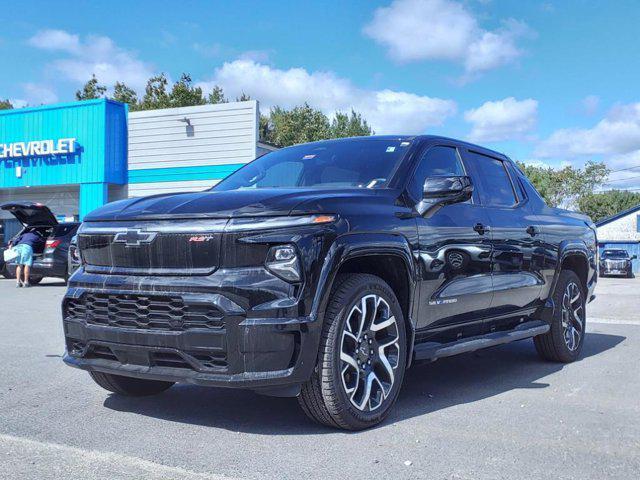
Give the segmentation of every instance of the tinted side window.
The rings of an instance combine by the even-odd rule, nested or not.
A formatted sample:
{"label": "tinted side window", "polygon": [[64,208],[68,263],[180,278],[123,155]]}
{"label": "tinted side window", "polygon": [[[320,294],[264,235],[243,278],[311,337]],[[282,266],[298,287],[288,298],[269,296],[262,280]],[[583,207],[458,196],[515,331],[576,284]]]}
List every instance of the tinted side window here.
{"label": "tinted side window", "polygon": [[456,148],[445,146],[436,146],[427,150],[420,159],[409,188],[412,195],[417,199],[421,199],[425,180],[429,176],[458,176],[465,175],[464,169]]}
{"label": "tinted side window", "polygon": [[517,203],[512,184],[504,164],[501,160],[472,152],[468,152],[469,159],[472,163],[477,174],[474,180],[478,188],[481,203],[486,206],[512,206]]}

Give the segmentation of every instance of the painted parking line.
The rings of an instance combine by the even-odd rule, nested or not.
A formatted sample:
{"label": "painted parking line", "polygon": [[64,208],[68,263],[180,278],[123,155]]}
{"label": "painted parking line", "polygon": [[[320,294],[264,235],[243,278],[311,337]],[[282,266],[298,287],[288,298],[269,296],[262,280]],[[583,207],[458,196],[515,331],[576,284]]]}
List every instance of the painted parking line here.
{"label": "painted parking line", "polygon": [[0,478],[23,478],[22,474],[28,473],[20,469],[28,469],[30,475],[39,471],[38,478],[59,478],[62,473],[73,477],[87,479],[108,478],[112,480],[128,478],[143,478],[147,480],[173,479],[196,480],[233,480],[229,477],[206,473],[200,473],[178,467],[170,466],[119,453],[87,450],[71,446],[4,434],[0,435]]}

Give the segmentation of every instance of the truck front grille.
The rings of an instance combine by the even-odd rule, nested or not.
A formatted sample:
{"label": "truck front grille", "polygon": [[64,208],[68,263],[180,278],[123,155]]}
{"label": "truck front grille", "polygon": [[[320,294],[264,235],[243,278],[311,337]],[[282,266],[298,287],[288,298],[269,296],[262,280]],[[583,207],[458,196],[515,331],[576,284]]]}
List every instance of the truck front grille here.
{"label": "truck front grille", "polygon": [[185,303],[181,296],[125,294],[112,294],[87,292],[78,298],[69,298],[66,302],[65,317],[84,321],[88,324],[146,330],[157,330],[180,331],[195,329],[224,329],[224,313],[215,306],[209,303]]}
{"label": "truck front grille", "polygon": [[606,262],[606,266],[608,269],[617,270],[622,270],[626,268],[626,261],[623,260],[621,261],[610,260]]}
{"label": "truck front grille", "polygon": [[124,229],[119,233],[79,233],[78,238],[78,246],[87,271],[102,274],[148,275],[207,275],[213,273],[219,265],[221,233],[178,233],[156,232],[151,229]]}

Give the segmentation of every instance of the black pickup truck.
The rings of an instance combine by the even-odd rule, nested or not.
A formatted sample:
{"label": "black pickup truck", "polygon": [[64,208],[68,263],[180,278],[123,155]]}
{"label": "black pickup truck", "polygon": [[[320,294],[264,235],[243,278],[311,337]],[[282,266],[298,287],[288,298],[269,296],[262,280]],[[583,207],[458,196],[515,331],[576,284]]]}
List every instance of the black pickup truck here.
{"label": "black pickup truck", "polygon": [[585,216],[547,206],[521,171],[505,155],[460,141],[432,136],[380,136],[317,142],[290,147],[267,154],[235,172],[209,191],[155,196],[112,203],[89,214],[79,230],[78,241],[82,265],[72,277],[62,305],[67,364],[86,370],[101,387],[121,395],[146,395],[160,393],[177,382],[250,389],[269,395],[298,397],[302,410],[319,423],[346,429],[362,429],[377,424],[387,415],[398,396],[405,370],[414,362],[427,361],[531,337],[542,359],[569,363],[579,358],[585,338],[586,304],[592,299],[597,278],[595,225]]}

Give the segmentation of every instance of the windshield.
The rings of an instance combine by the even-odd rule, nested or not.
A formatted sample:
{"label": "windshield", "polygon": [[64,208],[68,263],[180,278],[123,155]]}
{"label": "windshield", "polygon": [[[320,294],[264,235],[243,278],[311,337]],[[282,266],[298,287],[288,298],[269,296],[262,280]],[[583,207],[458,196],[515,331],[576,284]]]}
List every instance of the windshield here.
{"label": "windshield", "polygon": [[296,188],[300,187],[325,188],[380,188],[384,186],[409,149],[411,142],[398,139],[365,138],[359,139],[325,141],[294,146],[272,152],[257,159],[234,173],[215,186],[215,190],[230,190],[264,188]]}
{"label": "windshield", "polygon": [[628,255],[627,251],[623,250],[605,250],[602,257],[605,258],[628,258]]}

